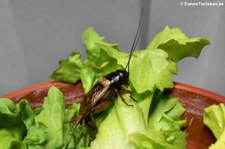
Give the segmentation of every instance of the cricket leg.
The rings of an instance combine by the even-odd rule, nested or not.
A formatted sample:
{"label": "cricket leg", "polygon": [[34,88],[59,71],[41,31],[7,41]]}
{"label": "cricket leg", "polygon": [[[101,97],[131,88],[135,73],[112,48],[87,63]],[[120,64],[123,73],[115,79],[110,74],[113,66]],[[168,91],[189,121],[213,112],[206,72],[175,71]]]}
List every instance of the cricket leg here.
{"label": "cricket leg", "polygon": [[98,131],[95,121],[94,117],[92,112],[91,111],[90,116],[91,120],[93,124],[93,126],[88,124],[87,122],[87,124],[93,131],[93,137],[91,137],[91,140],[94,140]]}
{"label": "cricket leg", "polygon": [[[115,91],[118,97],[119,96],[121,98],[124,103],[128,106],[134,106],[129,104],[125,101],[125,100],[121,95],[121,93],[120,95],[118,90],[115,90]],[[125,90],[124,91],[128,91],[126,90]],[[120,91],[122,91],[121,89]],[[129,92],[125,92],[127,93]]]}
{"label": "cricket leg", "polygon": [[112,101],[113,100],[108,99],[110,100],[106,100],[98,105],[94,107],[94,113],[98,113],[105,110],[106,109],[111,105]]}
{"label": "cricket leg", "polygon": [[131,91],[129,90],[117,90],[116,93],[117,91],[117,96],[118,94],[127,105],[128,105],[125,101],[123,97],[122,98],[121,94],[130,94],[130,98],[134,101],[137,102],[136,98],[135,100],[134,97],[132,95]]}
{"label": "cricket leg", "polygon": [[72,133],[79,123],[83,120],[83,116],[81,115],[80,115],[76,118],[75,119],[73,124],[74,124],[72,128],[70,129],[70,133]]}
{"label": "cricket leg", "polygon": [[134,101],[137,102],[137,100],[133,98],[132,94],[130,90],[118,90],[118,93],[121,94],[130,94],[130,98]]}

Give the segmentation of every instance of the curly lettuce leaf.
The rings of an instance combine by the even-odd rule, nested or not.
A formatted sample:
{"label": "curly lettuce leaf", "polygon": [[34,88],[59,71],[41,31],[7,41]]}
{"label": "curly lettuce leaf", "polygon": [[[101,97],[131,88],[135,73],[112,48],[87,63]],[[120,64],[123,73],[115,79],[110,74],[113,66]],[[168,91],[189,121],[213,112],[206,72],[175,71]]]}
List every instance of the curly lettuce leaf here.
{"label": "curly lettuce leaf", "polygon": [[[181,116],[185,111],[185,110],[179,101],[175,98],[170,97],[166,96],[162,96],[161,92],[160,94],[153,98],[152,104],[150,108],[149,121],[149,129],[153,129],[160,130],[165,136],[167,142],[173,144],[174,142],[178,142],[175,140],[179,139],[180,136],[184,137],[187,134],[180,130],[187,125],[185,120],[181,120]],[[185,140],[184,138],[182,142],[179,142],[184,145],[185,145]]]}
{"label": "curly lettuce leaf", "polygon": [[220,103],[219,105],[212,105],[204,109],[204,124],[208,126],[213,133],[217,140],[215,144],[213,144],[208,148],[211,149],[220,149],[225,148],[225,108],[224,104]]}
{"label": "curly lettuce leaf", "polygon": [[32,110],[30,106],[26,100],[22,100],[18,103],[16,104],[12,101],[6,98],[0,98],[0,146],[4,146],[6,148],[12,148],[17,146],[22,148],[24,146],[21,141],[26,133],[26,127],[29,127],[33,122],[33,114]]}
{"label": "curly lettuce leaf", "polygon": [[167,26],[163,31],[156,35],[148,46],[147,48],[148,50],[157,49],[161,49],[167,52],[172,59],[176,62],[177,62],[186,57],[189,56],[197,58],[200,54],[204,46],[209,45],[210,43],[208,39],[204,38],[197,37],[193,38],[190,38],[186,35],[178,28],[172,28],[172,29]]}
{"label": "curly lettuce leaf", "polygon": [[[132,57],[130,65],[130,84],[129,88],[132,92],[132,96],[138,101],[134,101],[128,94],[122,96],[126,102],[133,106],[128,106],[118,97],[113,100],[113,104],[96,118],[98,132],[95,140],[90,143],[90,136],[91,130],[83,125],[79,125],[71,132],[73,125],[70,121],[74,115],[78,116],[79,105],[75,104],[65,110],[63,94],[55,87],[50,88],[48,95],[45,99],[43,107],[34,111],[29,106],[26,100],[16,104],[6,99],[0,100],[0,119],[4,120],[0,125],[0,136],[1,134],[0,144],[10,148],[16,148],[20,149],[31,148],[90,148],[94,149],[105,148],[152,148],[173,149],[177,148],[182,149],[186,146],[186,138],[187,134],[180,129],[186,125],[186,121],[180,119],[184,109],[176,99],[162,96],[162,91],[166,88],[171,88],[173,85],[172,75],[177,73],[177,67],[176,62],[187,56],[191,56],[198,57],[203,47],[209,43],[207,39],[203,38],[189,38],[177,28],[171,29],[167,26],[165,30],[158,34],[149,45],[146,50],[135,51]],[[118,69],[122,69],[126,66],[130,53],[120,51],[117,44],[108,43],[92,28],[88,28],[82,36],[87,55],[87,59],[82,61],[80,52],[72,52],[68,59],[59,61],[59,68],[54,71],[51,75],[52,79],[73,83],[81,80],[86,94],[99,78]]]}
{"label": "curly lettuce leaf", "polygon": [[[88,59],[86,61],[82,61],[80,52],[72,52],[70,56],[65,60],[61,60],[59,63],[59,68],[56,69],[50,76],[52,79],[72,83],[78,82],[79,78],[82,82],[85,93],[87,93],[98,79],[103,76],[117,69],[121,69],[122,67],[118,62],[118,58],[121,57],[122,59],[123,55],[124,54],[118,53],[117,45],[115,44],[110,44],[104,41],[104,37],[100,37],[94,30],[93,28],[88,28],[82,35],[85,48],[86,46],[86,51]],[[113,56],[112,55],[111,57],[112,53],[114,53]]]}
{"label": "curly lettuce leaf", "polygon": [[164,88],[169,88],[173,87],[173,84],[172,75],[177,73],[177,67],[176,63],[170,60],[167,53],[161,50],[157,49],[153,50],[143,50],[135,51],[133,56],[131,60],[130,71],[130,82],[137,93],[139,94],[143,93],[147,91],[153,92],[156,88],[161,90],[162,92]]}
{"label": "curly lettuce leaf", "polygon": [[[77,115],[79,110],[79,106],[78,104],[74,104],[70,107],[66,109],[65,108],[64,101],[64,97],[61,91],[55,87],[51,87],[48,92],[47,98],[46,96],[44,102],[44,103],[41,109],[38,113],[34,118],[34,124],[30,127],[29,127],[27,131],[28,131],[26,136],[23,141],[26,145],[30,147],[47,148],[69,148],[82,147],[86,147],[88,143],[87,142],[87,141],[83,139],[87,136],[89,138],[86,134],[85,136],[83,132],[87,131],[86,127],[79,133],[77,133],[78,130],[79,132],[80,127],[77,128],[76,133],[76,136],[73,134],[72,129],[73,124],[70,122],[75,113]],[[81,134],[82,135],[82,139],[80,139]],[[77,144],[74,143],[76,142]]]}
{"label": "curly lettuce leaf", "polygon": [[137,132],[132,134],[131,134],[129,138],[130,138],[130,142],[135,145],[135,148],[146,149],[186,149],[186,146],[184,142],[186,141],[186,133],[180,133],[180,136],[177,137],[176,142],[172,143],[174,144],[167,143],[163,134],[159,131],[157,131],[153,129],[154,130],[148,131]]}
{"label": "curly lettuce leaf", "polygon": [[71,83],[75,83],[76,82],[80,79],[81,73],[81,69],[82,69],[84,65],[81,59],[81,53],[79,52],[72,52],[69,57],[65,60],[63,60],[59,61],[59,68],[58,68],[49,76],[53,79],[56,80],[63,81]]}
{"label": "curly lettuce leaf", "polygon": [[72,130],[73,125],[71,120],[74,115],[77,116],[80,107],[79,104],[74,103],[73,105],[66,109],[65,110],[64,103],[64,98],[62,92],[55,87],[50,87],[48,94],[44,101],[43,107],[33,110],[32,109],[27,100],[22,100],[17,104],[10,100],[5,98],[0,98],[0,147],[4,146],[5,149],[28,149],[26,148],[33,149],[56,148],[71,149],[85,147],[89,146],[90,134],[89,136],[90,130],[82,126],[78,126],[74,133]]}
{"label": "curly lettuce leaf", "polygon": [[177,99],[166,97],[165,98],[161,96],[154,97],[152,105],[148,122],[146,124],[142,109],[140,108],[138,103],[132,100],[128,94],[123,96],[127,103],[133,106],[127,106],[119,97],[114,100],[114,105],[113,105],[99,117],[96,119],[98,128],[98,132],[95,140],[91,144],[91,149],[118,148],[128,149],[133,148],[144,148],[149,149],[153,148],[170,149],[186,149],[186,140],[187,134],[180,129],[186,125],[186,120],[180,120],[181,115],[183,114],[185,110],[182,106]]}
{"label": "curly lettuce leaf", "polygon": [[130,135],[130,141],[138,148],[155,149],[153,148],[162,149],[185,149],[186,147],[186,142],[187,134],[184,132],[180,129],[186,125],[186,121],[184,120],[180,120],[181,115],[183,114],[185,110],[182,106],[178,101],[177,99],[167,97],[163,97],[160,95],[161,96],[154,97],[153,100],[150,111],[148,127],[145,131],[136,132]]}
{"label": "curly lettuce leaf", "polygon": [[94,60],[94,58],[99,57],[101,49],[102,50],[104,50],[109,55],[117,59],[123,58],[123,57],[128,54],[122,53],[121,53],[118,47],[118,44],[112,44],[105,41],[103,36],[101,36],[91,27],[90,27],[85,31],[83,32],[82,37],[84,45],[85,49],[86,47],[86,52],[89,60]]}
{"label": "curly lettuce leaf", "polygon": [[[51,87],[49,90],[48,95],[45,99],[45,100],[40,113],[34,118],[35,121],[33,126],[29,128],[28,129],[28,133],[24,140],[24,142],[30,146],[39,146],[43,148],[62,148],[64,143],[63,134],[63,130],[64,112],[65,108],[64,107],[64,98],[62,93],[55,87]],[[51,104],[54,102],[54,105]]]}
{"label": "curly lettuce leaf", "polygon": [[[129,88],[137,102],[135,102],[127,95],[123,95],[124,99],[134,106],[128,106],[122,102],[119,97],[114,99],[112,106],[105,111],[96,118],[98,130],[96,138],[91,144],[91,148],[147,148],[185,148],[186,133],[181,131],[181,127],[185,126],[186,122],[181,120],[180,117],[184,110],[180,103],[176,100],[172,98],[163,98],[160,93],[158,97],[157,92],[161,93],[164,89],[173,87],[172,75],[177,73],[177,66],[176,62],[185,57],[192,56],[198,57],[203,47],[209,43],[207,39],[201,38],[188,38],[179,28],[171,29],[167,26],[166,29],[156,36],[146,50],[140,50],[134,52],[130,62],[130,74],[129,78],[130,82]],[[85,92],[87,93],[99,78],[118,69],[122,69],[126,66],[130,53],[120,51],[118,45],[109,43],[92,28],[88,28],[83,34],[82,37],[88,58],[83,62],[83,66],[80,70],[80,78],[84,87]]]}
{"label": "curly lettuce leaf", "polygon": [[[146,127],[144,120],[143,114],[140,108],[129,96],[130,95],[124,95],[123,98],[127,100],[125,101],[132,106],[127,106],[119,97],[115,99],[113,105],[107,110],[99,117],[96,119],[98,128],[98,132],[94,141],[92,141],[91,146],[92,149],[103,149],[107,148],[109,149],[114,148],[129,149],[135,147],[130,143],[129,142],[129,134],[130,134],[137,131],[143,131],[147,128]],[[132,113],[133,114],[128,114],[128,113]]]}
{"label": "curly lettuce leaf", "polygon": [[[164,51],[157,49],[151,50],[153,51],[141,50],[135,51],[132,57],[130,67],[130,82],[137,93],[141,94],[147,91],[153,91],[155,87],[163,90],[163,88],[168,88],[172,87],[172,74],[175,74],[177,72],[177,68],[176,63],[170,60],[168,54]],[[102,74],[107,74],[119,68],[125,67],[127,63],[130,53],[120,51],[117,44],[111,44],[104,41],[104,37],[99,36],[96,31],[92,28],[88,28],[83,34],[82,36],[88,57],[87,61],[88,61],[92,64],[96,64],[97,59],[105,59],[100,61],[100,64],[97,64],[97,66],[101,66],[111,62],[106,68],[111,67],[112,69],[106,72],[104,69]],[[105,55],[100,54],[105,52]],[[115,61],[113,65],[112,63],[113,61]]]}

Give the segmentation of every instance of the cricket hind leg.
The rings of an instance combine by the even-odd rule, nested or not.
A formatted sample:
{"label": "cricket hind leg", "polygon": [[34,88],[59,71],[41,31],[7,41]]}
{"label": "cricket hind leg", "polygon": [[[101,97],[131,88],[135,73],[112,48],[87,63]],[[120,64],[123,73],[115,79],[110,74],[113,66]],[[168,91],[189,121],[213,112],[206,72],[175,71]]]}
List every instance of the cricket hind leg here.
{"label": "cricket hind leg", "polygon": [[89,116],[90,116],[91,121],[89,121],[93,123],[91,124],[88,122],[85,123],[85,125],[91,129],[93,133],[92,133],[91,137],[91,141],[95,139],[96,137],[96,133],[97,135],[98,130],[94,117],[93,112],[90,112]]}
{"label": "cricket hind leg", "polygon": [[96,133],[97,135],[98,129],[95,121],[95,117],[93,116],[99,116],[97,115],[106,109],[111,105],[112,101],[111,100],[107,100],[94,107],[93,108],[92,112],[89,114],[91,122],[93,123],[93,127],[91,124],[87,123],[87,126],[93,130],[94,135],[93,135],[95,139]]}
{"label": "cricket hind leg", "polygon": [[78,125],[80,123],[83,121],[83,117],[84,116],[80,115],[78,117],[73,120],[72,118],[72,121],[74,121],[73,124],[72,128],[69,130],[69,134],[70,132],[72,134],[74,130]]}
{"label": "cricket hind leg", "polygon": [[[91,140],[94,140],[98,131],[98,129],[95,121],[95,117],[98,117],[98,113],[99,114],[110,106],[112,102],[111,100],[105,100],[105,101],[101,103],[94,107],[93,108],[91,111],[89,115],[89,119],[87,119],[87,122],[85,123],[93,132],[93,136],[92,134]],[[91,123],[88,122],[93,122]]]}
{"label": "cricket hind leg", "polygon": [[93,115],[93,112],[90,112],[89,114],[84,117],[85,116],[78,116],[78,118],[75,122],[73,126],[70,131],[70,133],[72,133],[76,127],[80,124],[80,128],[78,129],[83,129],[82,127],[86,126],[86,129],[90,128],[88,129],[90,129],[92,133],[90,133],[90,139],[89,143],[91,143],[92,140],[94,140],[98,131]]}
{"label": "cricket hind leg", "polygon": [[95,117],[98,117],[100,113],[106,109],[111,105],[112,101],[113,100],[108,99],[108,100],[103,101],[105,102],[100,103],[96,106],[91,108],[88,114],[84,116],[85,115],[81,116],[81,115],[77,117],[74,123],[74,125],[72,129],[76,128],[79,123],[81,124],[85,124],[86,126],[92,130],[93,134],[91,136],[91,140],[94,140],[98,131],[98,129],[95,121]]}

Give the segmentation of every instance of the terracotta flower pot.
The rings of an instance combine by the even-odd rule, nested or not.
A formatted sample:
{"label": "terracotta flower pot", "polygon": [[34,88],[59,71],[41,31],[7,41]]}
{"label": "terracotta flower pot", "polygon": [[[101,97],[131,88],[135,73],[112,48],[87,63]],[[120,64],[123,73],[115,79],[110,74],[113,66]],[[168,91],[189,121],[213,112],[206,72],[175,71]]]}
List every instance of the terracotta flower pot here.
{"label": "terracotta flower pot", "polygon": [[[182,118],[188,121],[187,127],[184,129],[188,132],[187,149],[207,149],[211,143],[215,142],[215,138],[211,132],[203,123],[203,109],[208,106],[214,104],[221,103],[219,102],[225,103],[225,97],[199,88],[187,85],[180,83],[173,83],[175,84],[174,88],[169,90],[165,91],[165,94],[171,94],[179,99],[183,105],[186,109],[186,111]],[[33,108],[41,106],[43,99],[47,94],[48,90],[50,86],[55,86],[59,88],[63,93],[65,97],[67,106],[71,105],[74,102],[79,102],[83,99],[84,95],[82,84],[79,82],[74,85],[62,82],[44,82],[46,83],[39,84],[22,89],[8,94],[3,96],[4,97],[9,98],[16,102],[22,99],[28,99]]]}

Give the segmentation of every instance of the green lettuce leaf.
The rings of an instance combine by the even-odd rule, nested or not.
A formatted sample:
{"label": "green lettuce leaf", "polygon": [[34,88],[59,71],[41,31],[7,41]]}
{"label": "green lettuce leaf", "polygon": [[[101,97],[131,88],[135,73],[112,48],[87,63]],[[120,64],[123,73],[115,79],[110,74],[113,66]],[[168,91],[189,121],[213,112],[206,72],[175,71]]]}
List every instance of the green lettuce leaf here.
{"label": "green lettuce leaf", "polygon": [[175,142],[172,143],[174,144],[167,143],[167,140],[166,142],[165,137],[162,132],[158,131],[157,131],[154,129],[150,130],[152,131],[147,131],[137,132],[130,135],[130,142],[132,142],[135,146],[136,148],[145,149],[186,149],[186,142],[185,144],[186,138],[186,134],[185,132],[181,132],[177,137]]}
{"label": "green lettuce leaf", "polygon": [[210,44],[210,42],[205,38],[195,37],[197,38],[190,38],[185,35],[179,28],[172,28],[172,29],[167,26],[163,31],[156,35],[148,46],[147,48],[148,50],[157,49],[161,49],[167,52],[174,61],[176,62],[188,56],[191,56],[197,58],[200,54],[203,47]]}
{"label": "green lettuce leaf", "polygon": [[33,115],[32,110],[30,106],[26,100],[22,100],[17,104],[10,100],[5,98],[0,98],[0,145],[1,146],[7,149],[8,148],[12,148],[16,146],[24,147],[24,146],[21,141],[22,141],[24,136],[26,133],[26,127],[29,127],[33,122]]}
{"label": "green lettuce leaf", "polygon": [[138,148],[155,149],[153,148],[162,149],[174,149],[178,148],[181,149],[185,149],[186,147],[186,139],[187,135],[185,132],[181,131],[182,130],[180,129],[186,125],[186,121],[184,120],[180,120],[181,115],[185,112],[185,110],[182,106],[178,101],[179,100],[169,97],[163,97],[161,93],[161,92],[156,91],[151,104],[149,119],[148,124],[148,128],[144,131],[136,132],[132,134],[129,136],[132,143]]}
{"label": "green lettuce leaf", "polygon": [[[86,46],[86,51],[88,59],[86,61],[82,61],[81,58],[81,53],[79,52],[72,52],[70,56],[65,60],[61,60],[59,63],[60,66],[50,75],[51,78],[55,80],[63,81],[71,83],[75,83],[76,82],[80,79],[82,82],[85,93],[87,93],[98,79],[103,76],[117,69],[121,69],[122,67],[118,62],[117,57],[118,59],[118,56],[122,58],[124,54],[118,53],[117,44],[110,44],[106,42],[104,42],[104,37],[100,37],[94,30],[93,28],[89,28],[82,35],[85,48]],[[126,55],[129,56],[129,54]]]}
{"label": "green lettuce leaf", "polygon": [[119,52],[118,44],[113,44],[105,42],[104,37],[99,35],[92,27],[91,27],[87,29],[87,30],[83,32],[82,37],[84,45],[85,49],[86,47],[86,52],[88,57],[88,61],[89,59],[92,63],[94,59],[100,55],[100,51],[103,50],[112,57],[116,58],[117,59],[123,58],[126,54],[125,53],[121,54],[120,50]]}
{"label": "green lettuce leaf", "polygon": [[[187,125],[185,120],[181,120],[181,116],[185,111],[185,110],[181,104],[177,99],[166,96],[162,96],[160,92],[155,98],[153,98],[152,104],[150,108],[149,121],[149,130],[154,129],[163,132],[166,142],[170,144],[174,144],[174,146],[179,145],[181,149],[182,148],[185,148],[186,133],[180,130]],[[184,139],[180,139],[180,137],[182,138]]]}
{"label": "green lettuce leaf", "polygon": [[58,68],[52,73],[50,77],[54,79],[55,80],[65,81],[66,82],[73,83],[77,82],[80,78],[81,73],[80,72],[84,65],[81,59],[81,53],[79,52],[72,52],[70,56],[65,60],[63,60],[59,61],[59,68]]}
{"label": "green lettuce leaf", "polygon": [[170,60],[167,53],[161,50],[157,49],[154,50],[143,50],[135,51],[133,56],[131,60],[130,71],[130,82],[137,93],[140,94],[149,91],[153,92],[156,88],[161,90],[162,92],[164,88],[169,88],[173,87],[172,75],[177,73],[177,64]]}
{"label": "green lettuce leaf", "polygon": [[98,132],[95,140],[91,144],[91,149],[116,148],[121,148],[125,149],[136,148],[145,148],[149,149],[153,148],[172,149],[186,149],[186,140],[187,134],[180,129],[186,125],[186,120],[180,120],[181,115],[183,114],[185,110],[182,106],[177,99],[166,97],[159,96],[154,98],[151,109],[148,123],[146,125],[142,109],[139,107],[138,103],[132,100],[128,94],[123,96],[127,103],[134,106],[128,106],[119,98],[115,99],[113,105],[99,117],[96,119],[98,127]]}
{"label": "green lettuce leaf", "polygon": [[[23,141],[26,145],[32,148],[66,148],[85,147],[89,144],[85,141],[90,139],[89,136],[88,136],[83,133],[84,131],[87,135],[87,129],[85,128],[79,133],[77,132],[80,128],[79,126],[76,132],[76,137],[73,133],[72,130],[73,125],[71,122],[71,120],[73,116],[78,114],[79,109],[79,105],[78,104],[74,104],[70,107],[66,109],[65,108],[64,101],[64,97],[61,91],[55,87],[51,87],[48,92],[47,98],[46,96],[44,102],[44,103],[41,109],[35,117],[34,120],[35,121],[33,125],[32,126],[28,128],[28,132],[24,140]],[[84,139],[85,137],[89,138],[85,140]],[[80,136],[82,136],[82,139],[80,139]]]}
{"label": "green lettuce leaf", "polygon": [[[135,147],[130,143],[129,142],[129,134],[130,134],[137,131],[143,131],[147,128],[146,127],[144,120],[143,114],[137,103],[132,100],[129,95],[124,95],[123,98],[127,100],[125,101],[132,106],[127,106],[119,97],[115,99],[113,105],[107,110],[99,117],[96,119],[98,128],[98,132],[94,141],[92,141],[91,146],[92,149],[104,149],[106,148],[111,149],[116,148],[129,149]],[[128,113],[132,113],[133,114],[128,114]]]}
{"label": "green lettuce leaf", "polygon": [[213,144],[208,148],[213,149],[220,149],[225,148],[225,108],[224,104],[220,103],[219,105],[212,105],[204,109],[204,124],[208,126],[213,133],[217,140],[215,144]]}
{"label": "green lettuce leaf", "polygon": [[[51,87],[49,90],[48,95],[45,99],[45,100],[40,113],[35,117],[35,123],[32,127],[28,128],[28,133],[26,137],[25,138],[24,142],[30,146],[40,146],[43,148],[62,148],[64,143],[63,142],[63,130],[64,112],[65,108],[64,107],[64,98],[62,93],[55,87]],[[55,102],[53,107],[52,103]]]}
{"label": "green lettuce leaf", "polygon": [[[179,28],[171,29],[167,26],[166,29],[156,36],[146,50],[140,50],[134,52],[130,62],[129,89],[132,93],[132,97],[138,101],[134,102],[130,97],[130,95],[122,95],[126,102],[134,106],[128,106],[118,97],[113,99],[113,104],[105,111],[96,118],[98,130],[96,137],[96,139],[91,142],[91,149],[108,148],[181,148],[181,149],[185,148],[186,142],[186,133],[180,130],[185,126],[186,122],[179,119],[184,111],[184,109],[176,99],[166,97],[162,97],[162,92],[165,88],[169,88],[173,87],[172,75],[177,73],[177,66],[176,62],[187,56],[193,56],[198,57],[203,47],[209,43],[207,39],[201,38],[195,38],[189,39]],[[82,37],[88,58],[83,62],[83,66],[80,70],[80,77],[86,93],[88,92],[99,78],[118,69],[124,69],[128,61],[130,53],[120,51],[118,45],[109,43],[92,28],[88,28],[83,34]]]}
{"label": "green lettuce leaf", "polygon": [[90,130],[83,126],[78,126],[75,132],[72,131],[73,124],[71,121],[72,117],[77,116],[79,111],[80,105],[75,103],[71,106],[65,110],[64,97],[61,91],[60,91],[55,87],[51,87],[46,98],[45,98],[43,106],[33,111],[29,104],[28,104],[27,100],[22,100],[17,104],[10,100],[5,98],[0,98],[0,147],[4,146],[5,149],[36,149],[53,148],[72,149],[76,148],[87,147],[90,143]]}
{"label": "green lettuce leaf", "polygon": [[[158,34],[149,45],[146,50],[135,51],[130,62],[130,73],[129,78],[130,84],[128,88],[122,86],[122,88],[131,90],[132,94],[127,94],[121,95],[130,106],[124,103],[120,96],[113,98],[113,102],[110,107],[100,114],[96,119],[96,123],[98,128],[98,132],[95,139],[90,143],[92,130],[84,125],[79,125],[74,129],[71,120],[74,116],[78,116],[79,104],[74,104],[70,107],[65,109],[63,94],[56,87],[51,87],[42,107],[33,111],[25,99],[16,104],[7,99],[0,99],[0,146],[6,146],[6,148],[31,149],[53,148],[74,149],[84,149],[119,148],[128,149],[132,148],[163,149],[182,149],[186,147],[186,140],[187,134],[180,129],[186,125],[186,121],[180,119],[185,110],[178,100],[164,95],[162,93],[164,89],[173,87],[172,75],[177,73],[177,66],[176,62],[187,56],[191,56],[198,57],[203,47],[210,42],[204,38],[189,38],[179,29],[166,27],[165,30]],[[87,55],[87,59],[82,61],[80,52],[72,52],[68,58],[59,62],[59,67],[51,74],[51,78],[56,80],[74,83],[81,80],[85,93],[89,91],[99,78],[118,69],[124,69],[127,64],[130,53],[126,52],[121,52],[117,44],[112,44],[107,42],[92,28],[88,28],[82,36]],[[219,145],[223,144],[223,141],[219,141]],[[219,132],[223,134],[223,130]]]}

